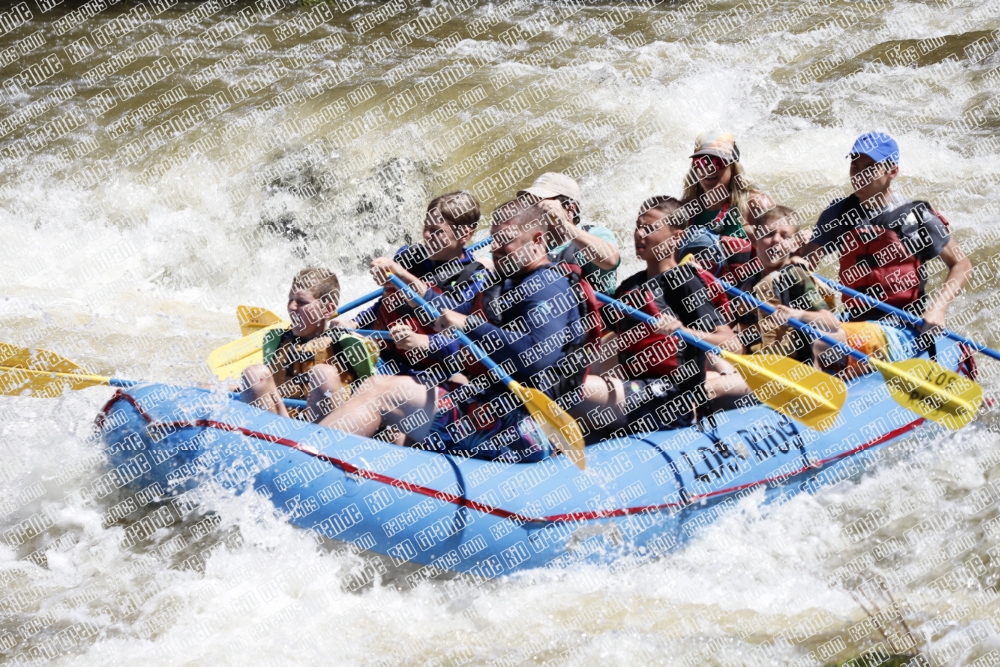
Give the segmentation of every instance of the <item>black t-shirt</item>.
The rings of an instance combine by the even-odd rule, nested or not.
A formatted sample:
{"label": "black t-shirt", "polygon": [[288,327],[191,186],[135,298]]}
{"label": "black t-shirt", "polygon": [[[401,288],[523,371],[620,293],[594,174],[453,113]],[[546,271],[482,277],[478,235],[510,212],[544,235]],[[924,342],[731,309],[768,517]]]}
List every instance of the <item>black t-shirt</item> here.
{"label": "black t-shirt", "polygon": [[[710,299],[706,285],[690,265],[681,265],[649,279],[645,271],[641,271],[625,280],[616,290],[616,298],[637,309],[642,309],[649,299],[660,314],[673,314],[684,326],[701,331],[710,332],[724,325],[724,320]],[[683,349],[678,350],[677,357],[678,374],[668,374],[668,379],[682,391],[692,390],[704,382],[705,356],[701,350],[690,344],[683,344]],[[622,319],[608,324],[623,338],[634,327],[642,327],[649,333],[650,327],[622,314]],[[630,353],[619,354],[628,369]],[[604,316],[609,318],[612,308],[603,308]],[[640,372],[639,377],[650,377],[656,374]],[[694,374],[687,377],[693,368]]]}

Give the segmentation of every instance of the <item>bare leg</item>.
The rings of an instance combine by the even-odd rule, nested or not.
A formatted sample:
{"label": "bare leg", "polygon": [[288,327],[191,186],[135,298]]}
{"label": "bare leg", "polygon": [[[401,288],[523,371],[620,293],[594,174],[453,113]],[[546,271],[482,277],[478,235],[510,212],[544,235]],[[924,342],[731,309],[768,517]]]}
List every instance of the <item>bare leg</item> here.
{"label": "bare leg", "polygon": [[253,365],[244,369],[242,376],[242,385],[247,388],[241,393],[240,400],[259,408],[285,417],[289,416],[281,397],[279,394],[272,375],[268,368],[263,365]]}
{"label": "bare leg", "polygon": [[[834,357],[839,357],[844,355],[839,354],[835,351],[829,352],[833,346],[827,344],[818,339],[813,342],[813,365],[822,370],[825,366],[820,361]],[[825,332],[827,336],[847,345],[847,334],[844,329],[838,327],[836,331],[830,332]]]}
{"label": "bare leg", "polygon": [[322,419],[318,424],[346,432],[371,437],[382,428],[395,428],[397,432],[396,444],[422,441],[429,435],[436,405],[436,389],[421,384],[410,376],[389,376],[377,375],[368,379],[351,399],[336,408]]}
{"label": "bare leg", "polygon": [[623,382],[616,377],[608,377],[606,382],[604,377],[596,375],[587,375],[583,387],[583,400],[571,408],[570,412],[576,419],[585,420],[590,428],[599,429],[612,425],[617,426],[624,426],[628,420],[627,415],[624,411],[625,393]]}
{"label": "bare leg", "polygon": [[310,369],[308,376],[309,390],[307,398],[309,408],[312,413],[314,422],[319,422],[324,418],[334,409],[346,401],[347,397],[340,373],[336,367],[328,364],[318,364]]}

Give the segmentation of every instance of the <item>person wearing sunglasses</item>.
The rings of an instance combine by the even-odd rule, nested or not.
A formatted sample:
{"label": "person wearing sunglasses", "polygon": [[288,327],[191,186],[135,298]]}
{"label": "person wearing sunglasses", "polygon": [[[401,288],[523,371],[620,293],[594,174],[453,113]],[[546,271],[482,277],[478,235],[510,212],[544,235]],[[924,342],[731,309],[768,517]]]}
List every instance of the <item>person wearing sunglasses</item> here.
{"label": "person wearing sunglasses", "polygon": [[615,292],[617,280],[616,271],[621,261],[615,234],[604,226],[580,224],[580,188],[576,181],[565,174],[549,172],[538,177],[531,186],[516,193],[519,198],[525,197],[531,203],[537,203],[549,216],[550,221],[546,236],[549,249],[549,260],[554,263],[564,262],[581,266],[583,276],[594,289],[609,295]]}
{"label": "person wearing sunglasses", "polygon": [[711,131],[700,134],[697,138],[690,171],[685,178],[685,188],[682,200],[685,207],[691,214],[689,225],[707,228],[715,234],[725,237],[748,238],[744,227],[756,214],[771,208],[773,204],[765,194],[754,189],[747,178],[739,161],[740,155],[733,134]]}

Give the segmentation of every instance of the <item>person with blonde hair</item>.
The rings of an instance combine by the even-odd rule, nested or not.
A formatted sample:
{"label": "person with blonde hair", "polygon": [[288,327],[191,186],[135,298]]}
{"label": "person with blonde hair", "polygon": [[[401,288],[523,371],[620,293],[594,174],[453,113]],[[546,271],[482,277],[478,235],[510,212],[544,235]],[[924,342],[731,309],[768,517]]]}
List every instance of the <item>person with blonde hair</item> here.
{"label": "person with blonde hair", "polygon": [[747,239],[746,226],[762,212],[772,207],[773,203],[767,195],[755,189],[750,183],[740,162],[740,153],[733,134],[728,132],[709,131],[698,135],[694,151],[691,156],[692,166],[685,179],[682,203],[689,217],[689,226],[703,227],[720,236]]}
{"label": "person with blonde hair", "polygon": [[[293,278],[288,297],[289,328],[270,330],[263,342],[263,363],[250,366],[244,370],[241,384],[243,401],[285,417],[298,417],[317,423],[351,395],[355,383],[375,374],[377,351],[362,338],[330,326],[339,301],[340,285],[337,275],[324,268],[308,268],[300,271]],[[302,399],[308,402],[307,411],[290,410],[283,404],[282,398]]]}

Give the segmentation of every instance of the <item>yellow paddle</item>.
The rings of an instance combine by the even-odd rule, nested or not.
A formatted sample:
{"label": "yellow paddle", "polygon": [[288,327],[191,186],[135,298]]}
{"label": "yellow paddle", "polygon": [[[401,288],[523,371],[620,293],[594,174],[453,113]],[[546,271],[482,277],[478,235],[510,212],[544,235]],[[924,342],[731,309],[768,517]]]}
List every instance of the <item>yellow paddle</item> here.
{"label": "yellow paddle", "polygon": [[237,307],[237,317],[239,322],[242,336],[247,336],[272,325],[280,323],[287,327],[291,324],[271,311],[264,308],[241,305]]}
{"label": "yellow paddle", "polygon": [[[686,342],[704,351],[718,355],[734,365],[758,400],[771,408],[816,430],[827,430],[832,427],[836,417],[846,401],[847,391],[845,384],[838,378],[823,373],[810,366],[781,355],[745,355],[735,354],[710,344],[679,329],[674,334]],[[656,326],[657,319],[601,293],[597,293],[598,299],[651,326]]]}
{"label": "yellow paddle", "polygon": [[[586,470],[585,444],[582,431],[574,419],[543,392],[533,388],[523,386],[508,375],[505,370],[488,357],[478,346],[461,331],[454,329],[453,334],[492,372],[497,376],[526,407],[534,420],[542,429],[553,444],[562,451],[582,470]],[[394,274],[387,273],[388,279],[412,301],[426,310],[431,317],[437,319],[441,314],[434,306],[419,296]]]}
{"label": "yellow paddle", "polygon": [[31,349],[0,342],[0,394],[12,396],[22,395],[29,391],[32,396],[47,398],[61,395],[66,389],[77,390],[93,386],[106,385],[121,387],[130,387],[136,382],[91,374],[80,366],[52,352],[35,348]]}
{"label": "yellow paddle", "polygon": [[239,378],[243,370],[253,364],[263,364],[263,342],[270,332],[276,329],[283,329],[290,326],[290,322],[280,321],[261,327],[237,340],[226,344],[212,351],[207,358],[207,362],[211,371],[221,380]]}
{"label": "yellow paddle", "polygon": [[[207,360],[210,369],[220,379],[238,378],[244,369],[252,365],[263,363],[263,342],[271,330],[288,328],[291,324],[271,311],[260,307],[242,305],[237,307],[237,316],[240,323],[242,338],[217,348],[210,353]],[[380,288],[342,306],[333,314],[336,316],[369,302],[381,296],[384,290]]]}
{"label": "yellow paddle", "polygon": [[[790,317],[789,324],[842,351],[861,363],[870,365],[881,372],[890,393],[896,402],[915,413],[952,429],[961,428],[974,418],[983,400],[983,389],[979,384],[952,371],[929,359],[912,359],[890,363],[862,353],[817,331],[802,321]],[[745,299],[752,305],[770,314],[776,311],[773,307],[720,280],[723,287],[732,294]]]}
{"label": "yellow paddle", "polygon": [[[71,361],[53,352],[35,348],[30,349],[6,343],[0,343],[0,395],[18,396],[27,394],[34,397],[49,398],[60,396],[66,389],[78,390],[94,386],[111,386],[125,388],[140,384],[138,381],[115,378],[93,374]],[[308,408],[306,401],[284,398],[284,404],[301,409]],[[230,396],[237,399],[241,396],[233,391]]]}

